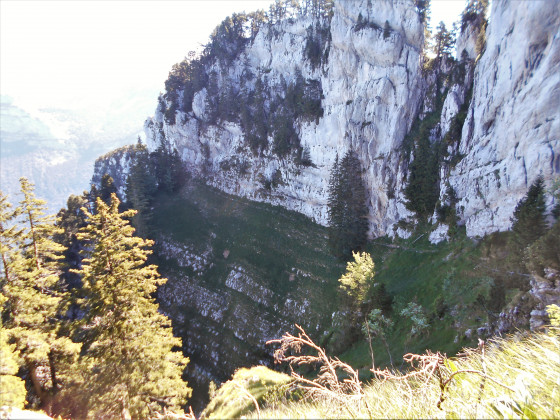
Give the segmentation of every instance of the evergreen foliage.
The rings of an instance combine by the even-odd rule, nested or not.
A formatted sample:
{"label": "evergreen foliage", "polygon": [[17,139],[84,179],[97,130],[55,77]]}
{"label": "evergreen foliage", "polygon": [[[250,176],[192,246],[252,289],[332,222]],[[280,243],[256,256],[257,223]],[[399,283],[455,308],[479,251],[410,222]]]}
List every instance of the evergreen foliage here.
{"label": "evergreen foliage", "polygon": [[544,195],[544,180],[542,176],[538,176],[529,189],[525,197],[519,202],[514,211],[512,219],[513,224],[512,228],[513,236],[512,235],[513,242],[519,249],[523,249],[530,244],[534,242],[545,234],[547,227],[545,214],[546,210]]}
{"label": "evergreen foliage", "polygon": [[485,22],[488,10],[489,4],[489,0],[468,0],[466,7],[461,14],[461,30],[465,29],[467,24],[471,22],[476,22],[477,20],[481,22]]}
{"label": "evergreen foliage", "polygon": [[64,255],[64,260],[65,264],[61,267],[62,271],[61,278],[68,287],[81,287],[81,279],[74,273],[71,270],[79,267],[82,259],[80,252],[83,246],[82,242],[77,239],[78,230],[85,226],[87,222],[85,213],[81,209],[87,206],[93,211],[93,205],[90,205],[89,194],[85,192],[81,196],[71,195],[67,201],[67,207],[62,209],[58,212],[56,226],[61,229],[61,233],[55,236],[55,240],[66,248]]}
{"label": "evergreen foliage", "polygon": [[[0,407],[7,406],[23,409],[26,399],[26,395],[25,382],[16,375],[19,369],[17,362],[17,356],[15,346],[9,342],[8,330],[3,327],[0,320]],[[3,307],[6,298],[0,293],[0,307]]]}
{"label": "evergreen foliage", "polygon": [[146,152],[143,145],[137,145],[137,150],[139,154],[138,158],[133,166],[136,166],[135,171],[145,174],[144,185],[139,187],[145,194],[153,190],[153,182],[154,176],[158,191],[172,192],[177,191],[183,186],[187,179],[187,171],[182,161],[176,148],[172,147],[163,130],[161,123],[153,128],[158,130],[154,138],[159,138],[160,143],[157,149],[150,154],[150,164],[146,163],[144,154]]}
{"label": "evergreen foliage", "polygon": [[117,189],[114,183],[114,179],[108,174],[104,174],[102,177],[99,190],[97,192],[97,197],[101,198],[101,200],[107,204],[110,202],[111,197],[113,193],[117,194]]}
{"label": "evergreen foliage", "polygon": [[528,247],[526,248],[524,261],[527,268],[530,272],[544,277],[547,273],[547,270],[556,270],[560,272],[560,221],[556,221],[552,227],[541,237]]}
{"label": "evergreen foliage", "polygon": [[72,377],[71,366],[80,347],[66,337],[59,335],[60,323],[56,321],[65,310],[67,295],[59,280],[60,271],[59,267],[64,247],[54,242],[53,237],[61,232],[54,224],[53,218],[45,215],[46,203],[34,196],[34,186],[25,178],[20,178],[20,184],[23,197],[16,211],[12,213],[7,202],[3,200],[1,221],[5,222],[19,215],[19,228],[9,229],[2,224],[1,232],[2,241],[3,275],[0,281],[1,290],[5,300],[2,309],[2,317],[4,324],[27,373],[35,394],[39,398],[41,406],[50,411],[58,392]]}
{"label": "evergreen foliage", "polygon": [[433,38],[433,52],[436,56],[436,60],[441,61],[443,57],[452,58],[452,52],[455,42],[455,37],[453,32],[447,29],[445,24],[442,20],[436,28],[436,32]]}
{"label": "evergreen foliage", "polygon": [[426,24],[424,25],[428,26],[429,24],[431,11],[430,8],[431,4],[430,6],[431,1],[429,0],[415,0],[415,6],[419,16],[421,22]]}
{"label": "evergreen foliage", "polygon": [[109,207],[101,199],[97,199],[97,213],[93,214],[84,209],[89,224],[78,233],[78,238],[88,244],[87,256],[77,273],[82,277],[86,298],[81,303],[85,311],[85,317],[77,323],[81,327],[77,332],[84,344],[80,366],[82,378],[80,386],[89,415],[115,417],[126,414],[136,418],[143,418],[162,411],[163,406],[177,412],[191,391],[181,379],[182,372],[188,361],[180,354],[181,339],[173,337],[168,318],[158,312],[158,307],[152,296],[158,286],[167,280],[160,277],[154,265],[145,265],[153,242],[133,236],[134,230],[126,219],[132,217],[136,213],[132,210],[119,213],[119,200],[113,193]]}
{"label": "evergreen foliage", "polygon": [[384,25],[383,34],[383,38],[386,39],[390,36],[391,30],[392,30],[390,25],[388,21],[386,20]]}
{"label": "evergreen foliage", "polygon": [[329,53],[329,44],[331,39],[330,28],[328,24],[323,26],[317,23],[309,26],[307,30],[306,44],[304,50],[307,58],[310,62],[312,69],[315,69],[322,64],[327,62]]}
{"label": "evergreen foliage", "polygon": [[409,167],[408,181],[404,191],[405,195],[408,200],[406,204],[407,209],[414,211],[420,218],[426,218],[430,216],[434,210],[439,196],[439,171],[442,152],[441,142],[437,142],[431,143],[429,137],[430,130],[428,125],[421,124],[414,149],[414,158]]}
{"label": "evergreen foliage", "polygon": [[[146,147],[139,141],[136,147],[136,151],[134,161],[131,166],[126,182],[126,204],[137,211],[132,220],[133,225],[140,236],[146,237],[149,232],[149,224],[152,216],[151,205],[155,194],[157,190],[157,180],[155,174],[155,169],[151,163],[150,159],[150,155]],[[182,180],[183,175],[176,173],[179,169],[173,168],[176,177]],[[172,189],[177,189],[179,186],[172,186]],[[182,168],[182,164],[175,163]]]}
{"label": "evergreen foliage", "polygon": [[339,163],[337,158],[332,169],[329,184],[328,212],[330,229],[329,238],[329,245],[334,255],[343,259],[349,258],[353,251],[359,251],[365,244],[367,240],[368,222],[367,217],[366,192],[362,177],[362,169],[357,155],[352,151],[348,151]]}

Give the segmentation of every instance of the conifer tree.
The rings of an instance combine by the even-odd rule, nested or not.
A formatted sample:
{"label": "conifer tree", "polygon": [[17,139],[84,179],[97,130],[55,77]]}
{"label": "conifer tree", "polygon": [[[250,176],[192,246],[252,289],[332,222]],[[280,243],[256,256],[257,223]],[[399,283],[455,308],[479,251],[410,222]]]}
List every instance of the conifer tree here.
{"label": "conifer tree", "polygon": [[110,203],[111,196],[113,193],[117,193],[117,189],[114,183],[114,179],[108,174],[104,174],[101,179],[101,183],[98,195],[106,204]]}
{"label": "conifer tree", "polygon": [[55,240],[66,248],[64,255],[64,264],[61,268],[62,271],[61,278],[69,288],[81,286],[81,279],[74,273],[70,270],[76,268],[80,265],[82,258],[80,252],[83,246],[82,242],[77,239],[77,234],[79,230],[86,225],[86,219],[85,215],[81,209],[89,205],[89,193],[85,191],[81,196],[72,195],[68,198],[66,208],[63,208],[58,212],[56,226],[62,230],[62,233],[55,236]]}
{"label": "conifer tree", "polygon": [[[72,342],[67,337],[59,336],[60,323],[58,319],[65,309],[66,295],[59,282],[59,263],[64,247],[53,241],[53,236],[59,232],[50,216],[45,216],[46,202],[35,198],[34,187],[25,177],[20,179],[23,198],[15,212],[21,216],[20,224],[24,227],[11,231],[16,233],[10,236],[10,230],[3,228],[1,233],[3,248],[7,256],[1,281],[2,293],[6,299],[2,312],[2,316],[9,334],[14,343],[27,371],[35,392],[41,401],[42,408],[50,412],[54,397],[71,376],[70,366],[79,349],[78,345]],[[6,210],[8,206],[4,204],[2,220],[6,220]]]}
{"label": "conifer tree", "polygon": [[440,153],[441,145],[439,141],[431,145],[428,133],[422,133],[417,140],[414,150],[414,158],[409,167],[409,172],[408,181],[405,190],[405,194],[408,200],[406,204],[407,209],[415,212],[420,218],[425,218],[432,214],[436,205],[439,195],[439,171]]}
{"label": "conifer tree", "polygon": [[135,150],[135,160],[131,167],[126,183],[126,199],[127,205],[137,211],[136,215],[133,217],[132,222],[139,235],[143,237],[147,235],[149,223],[152,215],[151,210],[151,204],[157,189],[157,182],[150,163],[149,154],[145,145],[141,144],[140,138]]}
{"label": "conifer tree", "polygon": [[[3,324],[2,318],[0,315],[0,406],[10,406],[19,408],[23,408],[25,401],[26,393],[24,381],[15,375],[19,369],[16,361],[15,346],[9,343],[9,333]],[[3,274],[0,285],[3,291],[5,284],[15,277],[15,273],[11,273],[11,268],[17,243],[16,242],[21,231],[18,231],[17,227],[11,224],[17,213],[11,209],[11,204],[7,201],[7,197],[0,191],[0,251]],[[7,300],[3,293],[0,293],[0,306],[4,314],[4,306]]]}
{"label": "conifer tree", "polygon": [[345,259],[351,257],[353,251],[360,250],[365,244],[367,240],[368,223],[367,218],[368,212],[366,204],[366,192],[362,177],[362,169],[358,158],[353,151],[348,151],[340,162],[335,161],[331,174],[329,186],[329,224],[330,228],[329,243],[335,256]]}
{"label": "conifer tree", "polygon": [[16,250],[19,246],[18,242],[21,236],[22,231],[14,223],[15,218],[19,215],[19,209],[12,211],[12,205],[8,202],[8,198],[0,190],[0,254],[3,272],[3,277],[4,281],[8,281],[12,278],[11,265],[13,259],[15,255]]}
{"label": "conifer tree", "polygon": [[545,234],[547,227],[545,215],[546,207],[544,197],[544,180],[542,176],[539,176],[530,187],[525,197],[519,202],[514,211],[512,220],[514,224],[512,228],[514,241],[519,247],[524,248]]}
{"label": "conifer tree", "polygon": [[[18,369],[18,365],[16,359],[15,346],[9,343],[9,335],[8,330],[3,327],[1,317],[0,320],[0,407],[7,406],[23,409],[25,403],[26,395],[25,383],[22,379],[16,376]],[[7,299],[4,295],[0,293],[0,306],[2,308]]]}
{"label": "conifer tree", "polygon": [[126,220],[134,215],[134,210],[118,213],[119,201],[114,193],[110,206],[98,198],[96,215],[84,210],[90,222],[77,237],[87,243],[90,250],[79,273],[82,277],[87,298],[81,302],[86,314],[80,323],[84,346],[81,368],[83,375],[82,389],[87,396],[88,415],[93,416],[146,418],[165,407],[178,412],[191,390],[181,378],[182,372],[188,361],[180,352],[181,340],[173,336],[169,319],[158,312],[158,306],[152,296],[158,286],[167,280],[160,277],[154,265],[145,265],[153,242],[133,236],[134,230]]}
{"label": "conifer tree", "polygon": [[342,237],[341,233],[343,224],[344,211],[343,204],[340,198],[342,195],[342,182],[340,168],[339,158],[337,153],[330,175],[329,184],[328,209],[328,215],[330,231],[329,232],[329,246],[332,252],[336,255]]}
{"label": "conifer tree", "polygon": [[438,63],[441,62],[441,58],[445,56],[450,57],[455,41],[453,32],[450,32],[446,27],[445,23],[442,20],[438,25],[436,29],[436,33],[433,40],[433,51],[436,56]]}

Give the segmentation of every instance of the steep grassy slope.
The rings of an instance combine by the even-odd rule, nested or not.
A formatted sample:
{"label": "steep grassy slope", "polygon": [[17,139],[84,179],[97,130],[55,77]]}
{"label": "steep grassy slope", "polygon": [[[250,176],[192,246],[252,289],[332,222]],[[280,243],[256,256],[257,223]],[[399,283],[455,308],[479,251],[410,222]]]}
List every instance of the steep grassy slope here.
{"label": "steep grassy slope", "polygon": [[[252,412],[247,418],[459,418],[523,418],[527,419],[556,418],[560,415],[560,385],[557,380],[560,369],[560,336],[557,329],[552,334],[521,335],[493,341],[483,349],[470,349],[465,352],[466,357],[447,359],[440,359],[437,370],[406,376],[398,373],[394,379],[385,380],[379,377],[364,386],[362,398],[323,396],[310,401],[276,403],[257,414],[251,406]],[[410,372],[420,372],[419,368]]]}
{"label": "steep grassy slope", "polygon": [[[353,326],[344,322],[344,311],[337,281],[346,267],[329,254],[327,247],[327,230],[295,212],[229,195],[193,181],[180,195],[158,195],[153,217],[153,235],[156,239],[156,259],[161,271],[170,281],[157,292],[162,310],[172,318],[176,333],[183,337],[185,354],[191,358],[188,379],[196,391],[191,404],[200,409],[207,398],[206,389],[210,380],[221,382],[228,380],[236,368],[262,364],[272,366],[271,351],[264,343],[294,329],[294,323],[302,325],[313,339],[360,371],[361,379],[369,379],[372,361],[368,340],[360,331],[360,320]],[[396,368],[403,366],[399,356],[410,351],[420,353],[428,349],[454,355],[463,347],[475,345],[478,337],[485,338],[491,331],[480,327],[496,319],[505,302],[503,295],[517,293],[497,281],[498,276],[483,268],[498,256],[495,244],[504,242],[503,235],[476,242],[459,231],[452,242],[433,245],[427,240],[429,227],[419,227],[411,239],[392,242],[384,238],[373,240],[366,249],[374,258],[376,265],[375,282],[384,284],[393,302],[385,314],[394,321],[394,327],[387,335],[387,343]],[[410,321],[400,313],[410,301],[421,306],[428,326],[420,333],[412,334]],[[390,365],[388,352],[380,339],[373,337],[372,344],[376,367]],[[376,304],[371,300],[362,309],[364,315]]]}
{"label": "steep grassy slope", "polygon": [[206,398],[205,386],[210,380],[225,381],[237,367],[271,363],[270,350],[265,347],[265,342],[280,335],[297,323],[303,324],[316,335],[321,335],[331,327],[332,314],[337,308],[337,280],[345,267],[328,254],[326,229],[313,223],[305,216],[273,206],[251,202],[199,184],[194,183],[180,195],[169,196],[159,195],[154,212],[154,235],[156,239],[157,262],[163,275],[169,279],[168,283],[157,292],[162,310],[171,317],[177,333],[183,337],[185,352],[191,359],[189,374],[191,385],[199,390],[190,404]]}
{"label": "steep grassy slope", "polygon": [[[395,242],[382,238],[372,241],[366,249],[372,256],[376,265],[375,282],[384,283],[387,291],[393,298],[393,303],[388,315],[394,322],[394,327],[388,335],[387,341],[396,366],[400,366],[402,361],[398,356],[409,351],[422,352],[428,349],[454,354],[465,346],[472,345],[477,341],[474,333],[470,338],[461,333],[469,328],[476,329],[488,320],[487,304],[490,297],[491,285],[480,279],[486,279],[483,273],[475,268],[480,261],[482,246],[461,234],[454,242],[431,245],[421,227],[418,233],[407,240],[399,240]],[[362,337],[354,343],[340,357],[356,368],[360,368],[367,379],[372,362],[369,347],[366,338]],[[415,302],[423,308],[429,328],[420,334],[412,335],[410,322],[399,314],[408,302]],[[373,339],[372,344],[376,366],[389,366],[389,358],[386,348],[380,340]]]}

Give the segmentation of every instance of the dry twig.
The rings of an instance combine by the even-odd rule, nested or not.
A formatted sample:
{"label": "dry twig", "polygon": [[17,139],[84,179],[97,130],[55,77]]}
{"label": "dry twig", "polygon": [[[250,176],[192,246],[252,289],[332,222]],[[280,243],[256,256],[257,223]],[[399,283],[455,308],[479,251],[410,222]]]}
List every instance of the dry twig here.
{"label": "dry twig", "polygon": [[[347,364],[336,358],[329,357],[322,348],[315,344],[300,326],[295,325],[299,332],[297,336],[287,333],[280,339],[270,340],[265,344],[280,344],[280,346],[274,353],[275,363],[287,362],[290,367],[291,375],[295,380],[300,388],[306,391],[306,397],[314,400],[321,397],[329,397],[340,401],[351,415],[356,416],[351,407],[356,403],[363,402],[368,412],[370,412],[357,371]],[[292,366],[302,366],[304,365],[319,365],[319,373],[316,379],[310,380],[295,372]],[[313,349],[317,355],[301,355],[303,347]],[[339,379],[339,372],[343,375],[344,379]],[[300,355],[290,354],[294,352]]]}

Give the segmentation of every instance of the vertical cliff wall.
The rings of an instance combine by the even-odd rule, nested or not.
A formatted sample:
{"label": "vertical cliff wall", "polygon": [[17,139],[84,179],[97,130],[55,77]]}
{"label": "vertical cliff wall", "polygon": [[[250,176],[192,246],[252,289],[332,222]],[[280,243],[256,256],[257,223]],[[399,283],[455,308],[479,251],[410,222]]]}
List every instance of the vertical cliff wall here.
{"label": "vertical cliff wall", "polygon": [[[242,74],[251,73],[266,83],[265,89],[282,96],[282,82],[293,83],[298,72],[308,81],[317,81],[322,88],[323,116],[315,120],[300,119],[295,125],[302,149],[308,151],[311,165],[299,165],[293,155],[280,158],[272,152],[272,135],[268,139],[269,147],[256,156],[249,148],[242,127],[236,122],[207,123],[206,88],[195,94],[191,113],[177,112],[177,124],[167,124],[160,110],[145,124],[149,147],[156,148],[160,140],[160,133],[156,127],[160,123],[166,136],[179,151],[191,170],[205,178],[208,183],[225,191],[259,201],[274,203],[302,213],[322,224],[327,222],[327,191],[329,175],[337,155],[341,158],[350,148],[357,152],[364,170],[364,178],[369,192],[370,222],[371,231],[376,235],[385,233],[392,224],[407,214],[400,193],[403,182],[401,157],[399,147],[416,113],[422,99],[421,49],[423,41],[423,27],[411,2],[372,2],[364,1],[336,1],[332,21],[302,17],[263,27],[254,40],[228,67],[223,69],[217,61],[206,71],[219,73],[221,87],[230,84],[241,84]],[[327,28],[329,40],[323,47],[323,55],[329,57],[314,68],[305,51],[309,28],[318,24]],[[268,191],[259,180],[272,178],[275,173],[282,178]],[[241,162],[246,170],[242,173],[236,172],[235,164]],[[390,29],[384,33],[386,22]]]}
{"label": "vertical cliff wall", "polygon": [[558,2],[538,1],[520,3],[497,0],[492,3],[491,21],[487,31],[486,50],[478,61],[475,68],[473,97],[464,126],[458,150],[464,157],[450,172],[448,180],[459,198],[457,208],[460,218],[466,225],[468,236],[475,236],[510,228],[513,210],[537,176],[542,175],[548,186],[560,173],[560,122],[559,118],[560,100],[560,10]]}
{"label": "vertical cliff wall", "polygon": [[[423,26],[412,1],[358,1],[336,1],[332,18],[303,16],[263,25],[258,32],[228,63],[216,58],[205,64],[204,73],[216,83],[212,93],[209,84],[194,93],[192,102],[185,106],[182,94],[174,101],[179,103],[172,122],[167,117],[172,101],[164,98],[154,117],[145,123],[149,148],[156,149],[164,137],[178,150],[192,172],[209,184],[229,193],[275,204],[303,213],[322,225],[327,223],[328,178],[335,160],[352,148],[359,156],[368,193],[370,235],[407,234],[396,226],[400,219],[414,220],[414,215],[406,209],[404,193],[410,161],[415,155],[403,153],[403,141],[414,120],[433,110],[434,95],[445,95],[439,124],[433,131],[432,141],[444,139],[462,105],[468,109],[460,138],[448,145],[448,158],[442,165],[440,173],[440,202],[444,203],[453,189],[459,225],[465,223],[469,237],[510,228],[513,209],[539,174],[543,175],[548,186],[560,172],[559,153],[559,18],[557,2],[537,1],[520,4],[494,0],[487,32],[486,49],[478,58],[475,46],[480,28],[472,24],[465,25],[458,41],[456,63],[447,68],[450,75],[461,60],[464,72],[459,79],[449,78],[434,92],[434,72],[422,68]],[[287,100],[289,87],[297,83],[299,78],[314,88],[322,111],[312,117],[296,116],[291,122],[298,146],[285,154],[275,152],[275,133],[269,130],[265,136],[265,145],[257,150],[249,146],[249,133],[240,116],[224,119],[211,117],[211,101],[229,89],[235,91],[237,99],[263,88],[262,116],[270,126],[282,109],[277,103]],[[319,62],[308,54],[309,40],[322,33]],[[435,241],[446,237],[444,229],[434,236]],[[251,107],[253,121],[262,118]]]}

